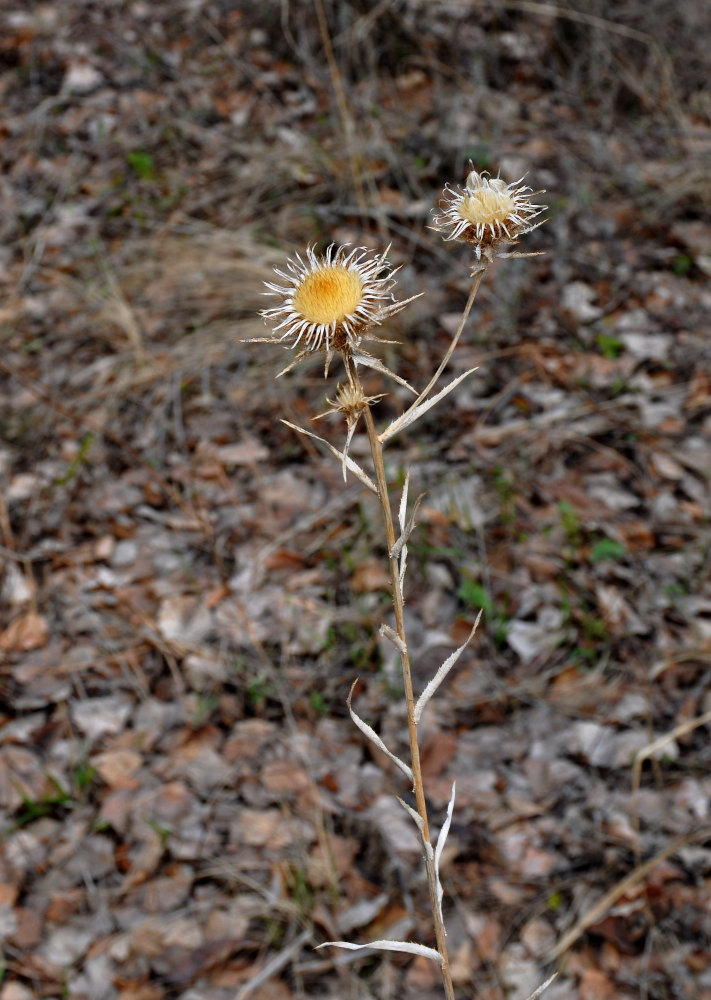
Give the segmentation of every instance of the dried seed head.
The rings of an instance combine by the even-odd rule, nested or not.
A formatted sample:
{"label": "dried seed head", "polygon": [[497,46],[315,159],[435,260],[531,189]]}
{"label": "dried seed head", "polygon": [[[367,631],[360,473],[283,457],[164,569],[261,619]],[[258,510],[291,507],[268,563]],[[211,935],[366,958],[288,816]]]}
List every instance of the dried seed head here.
{"label": "dried seed head", "polygon": [[312,248],[307,249],[305,262],[297,253],[295,260],[287,261],[287,272],[276,270],[277,274],[286,281],[285,285],[266,283],[269,293],[279,297],[279,304],[259,313],[273,328],[273,339],[291,348],[301,347],[302,352],[321,351],[355,351],[366,332],[400,309],[404,303],[395,302],[391,293],[395,273],[385,259],[385,253],[380,255],[359,246],[349,251],[346,245],[336,249],[333,244],[322,257],[317,256]]}
{"label": "dried seed head", "polygon": [[326,399],[330,407],[329,412],[341,412],[346,416],[348,423],[356,421],[363,411],[369,406],[382,398],[382,394],[374,396],[366,396],[360,385],[354,385],[349,382],[337,386],[335,399]]}
{"label": "dried seed head", "polygon": [[342,413],[346,416],[347,428],[347,435],[342,455],[342,466],[344,481],[346,480],[346,472],[348,460],[348,451],[360,416],[369,406],[381,399],[383,394],[372,396],[366,396],[358,379],[357,381],[338,385],[336,389],[336,399],[327,399],[330,408],[324,413],[318,415],[318,419],[332,413]]}
{"label": "dried seed head", "polygon": [[521,235],[529,232],[542,223],[532,224],[534,218],[544,211],[547,206],[535,204],[531,200],[540,192],[533,192],[529,187],[521,185],[523,179],[508,185],[500,178],[491,178],[486,174],[471,169],[463,189],[446,186],[440,206],[441,214],[435,216],[435,228],[444,234],[447,241],[462,239],[473,246],[478,261],[483,257],[490,260],[495,256],[497,247],[502,243],[515,243]]}

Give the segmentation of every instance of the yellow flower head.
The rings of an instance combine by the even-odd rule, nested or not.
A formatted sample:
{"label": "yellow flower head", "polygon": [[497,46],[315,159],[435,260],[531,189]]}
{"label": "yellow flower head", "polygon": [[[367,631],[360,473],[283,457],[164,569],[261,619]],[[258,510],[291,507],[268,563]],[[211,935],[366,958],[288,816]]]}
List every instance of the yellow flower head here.
{"label": "yellow flower head", "polygon": [[490,260],[494,255],[497,245],[504,242],[515,243],[519,237],[537,227],[540,223],[532,224],[533,219],[548,207],[531,202],[539,192],[534,192],[528,187],[521,184],[523,179],[508,185],[500,178],[491,178],[486,174],[472,170],[469,174],[463,189],[446,186],[440,207],[441,214],[435,216],[435,228],[444,233],[446,241],[462,239],[473,246],[478,260],[483,255]]}
{"label": "yellow flower head", "polygon": [[323,256],[317,256],[312,247],[307,249],[305,262],[299,255],[287,262],[287,271],[274,270],[287,284],[265,283],[270,292],[280,300],[276,306],[262,311],[261,315],[267,323],[273,326],[273,338],[292,348],[300,347],[302,351],[352,351],[358,347],[364,333],[401,308],[404,303],[395,302],[391,293],[394,282],[394,272],[385,259],[385,254],[378,254],[361,247],[350,250],[345,245],[337,249],[332,244]]}

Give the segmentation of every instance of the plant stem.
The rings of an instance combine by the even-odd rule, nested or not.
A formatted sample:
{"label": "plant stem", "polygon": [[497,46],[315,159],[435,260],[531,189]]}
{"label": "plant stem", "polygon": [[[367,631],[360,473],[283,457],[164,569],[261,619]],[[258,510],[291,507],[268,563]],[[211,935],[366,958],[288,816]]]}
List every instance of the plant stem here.
{"label": "plant stem", "polygon": [[401,415],[388,427],[387,436],[391,436],[402,424],[410,413],[423,402],[434,386],[450,360],[459,340],[487,267],[484,263],[481,268],[475,275],[471,290],[457,329],[446,353],[439,366],[425,388]]}
{"label": "plant stem", "polygon": [[[404,600],[401,587],[398,560],[391,555],[396,541],[388,487],[385,471],[382,445],[375,427],[370,406],[363,410],[372,456],[378,494],[384,520],[396,629],[397,634],[402,641],[401,664],[407,711],[413,785],[417,809],[423,823],[422,836],[425,844],[431,844],[421,767],[416,723],[414,719],[415,703],[404,619]],[[437,897],[435,865],[425,851],[425,863],[437,948],[442,960],[441,973],[447,1000],[455,1000],[446,944],[446,934]],[[355,363],[350,355],[344,355],[349,382],[362,391],[362,387]]]}

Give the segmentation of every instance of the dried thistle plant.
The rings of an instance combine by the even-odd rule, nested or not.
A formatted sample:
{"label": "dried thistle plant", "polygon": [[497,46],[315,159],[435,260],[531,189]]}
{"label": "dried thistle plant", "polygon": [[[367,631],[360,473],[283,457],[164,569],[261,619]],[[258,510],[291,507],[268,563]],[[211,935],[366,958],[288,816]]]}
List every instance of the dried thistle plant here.
{"label": "dried thistle plant", "polygon": [[[413,789],[416,807],[397,799],[415,823],[421,844],[429,892],[436,948],[409,941],[379,940],[363,944],[334,940],[317,946],[406,952],[430,958],[440,966],[446,1000],[454,1000],[455,995],[448,957],[439,868],[454,809],[455,789],[453,785],[446,818],[434,844],[432,840],[423,785],[417,727],[425,707],[475,636],[481,612],[466,641],[445,660],[417,698],[413,689],[411,661],[404,620],[404,588],[409,538],[415,526],[419,497],[408,514],[410,471],[406,473],[395,520],[383,457],[383,444],[415,422],[477,369],[467,370],[437,392],[431,394],[459,341],[484,273],[496,257],[531,256],[536,254],[502,253],[502,249],[541,224],[532,221],[546,208],[531,201],[538,195],[520,181],[509,185],[471,170],[463,189],[446,187],[434,227],[449,241],[461,240],[473,248],[472,285],[462,316],[445,356],[423,390],[419,393],[361,346],[363,339],[385,342],[374,331],[415,298],[397,301],[393,294],[397,271],[385,261],[389,248],[379,255],[362,248],[330,247],[321,258],[311,248],[286,264],[286,271],[276,271],[285,284],[267,283],[268,293],[279,301],[261,313],[272,334],[258,341],[278,344],[299,352],[279,374],[290,371],[302,358],[322,352],[326,377],[334,354],[341,355],[347,382],[338,385],[328,413],[343,413],[348,431],[342,453],[314,432],[283,420],[289,427],[316,440],[341,460],[344,478],[349,470],[378,497],[384,521],[395,626],[381,625],[380,633],[394,645],[400,656],[407,712],[410,752],[409,763],[394,754],[351,706],[354,684],[347,699],[350,716],[361,732],[398,767]],[[366,396],[358,370],[361,365],[375,370],[406,386],[416,396],[409,406],[383,430],[377,431],[371,408],[382,396]],[[373,467],[372,477],[347,454],[357,424],[362,417],[367,431]],[[534,1000],[552,980],[553,976],[528,999]]]}

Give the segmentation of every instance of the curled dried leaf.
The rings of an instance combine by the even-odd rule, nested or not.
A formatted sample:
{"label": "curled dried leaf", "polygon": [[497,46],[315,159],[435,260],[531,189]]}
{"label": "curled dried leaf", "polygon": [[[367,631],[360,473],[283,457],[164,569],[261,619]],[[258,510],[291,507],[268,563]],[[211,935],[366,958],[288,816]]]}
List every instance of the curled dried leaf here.
{"label": "curled dried leaf", "polygon": [[412,770],[408,765],[390,751],[375,731],[359,717],[352,707],[351,702],[353,692],[357,679],[352,686],[347,699],[347,705],[351,718],[354,723],[368,739],[384,753],[402,772],[407,777],[409,782],[414,783],[414,778]]}
{"label": "curled dried leaf", "polygon": [[359,950],[370,949],[386,951],[393,951],[417,955],[431,959],[441,966],[443,962],[442,957],[438,951],[429,947],[413,942],[385,940],[378,940],[365,944],[356,944],[344,941],[329,941],[317,946],[319,948],[330,946],[338,947],[350,950]]}

